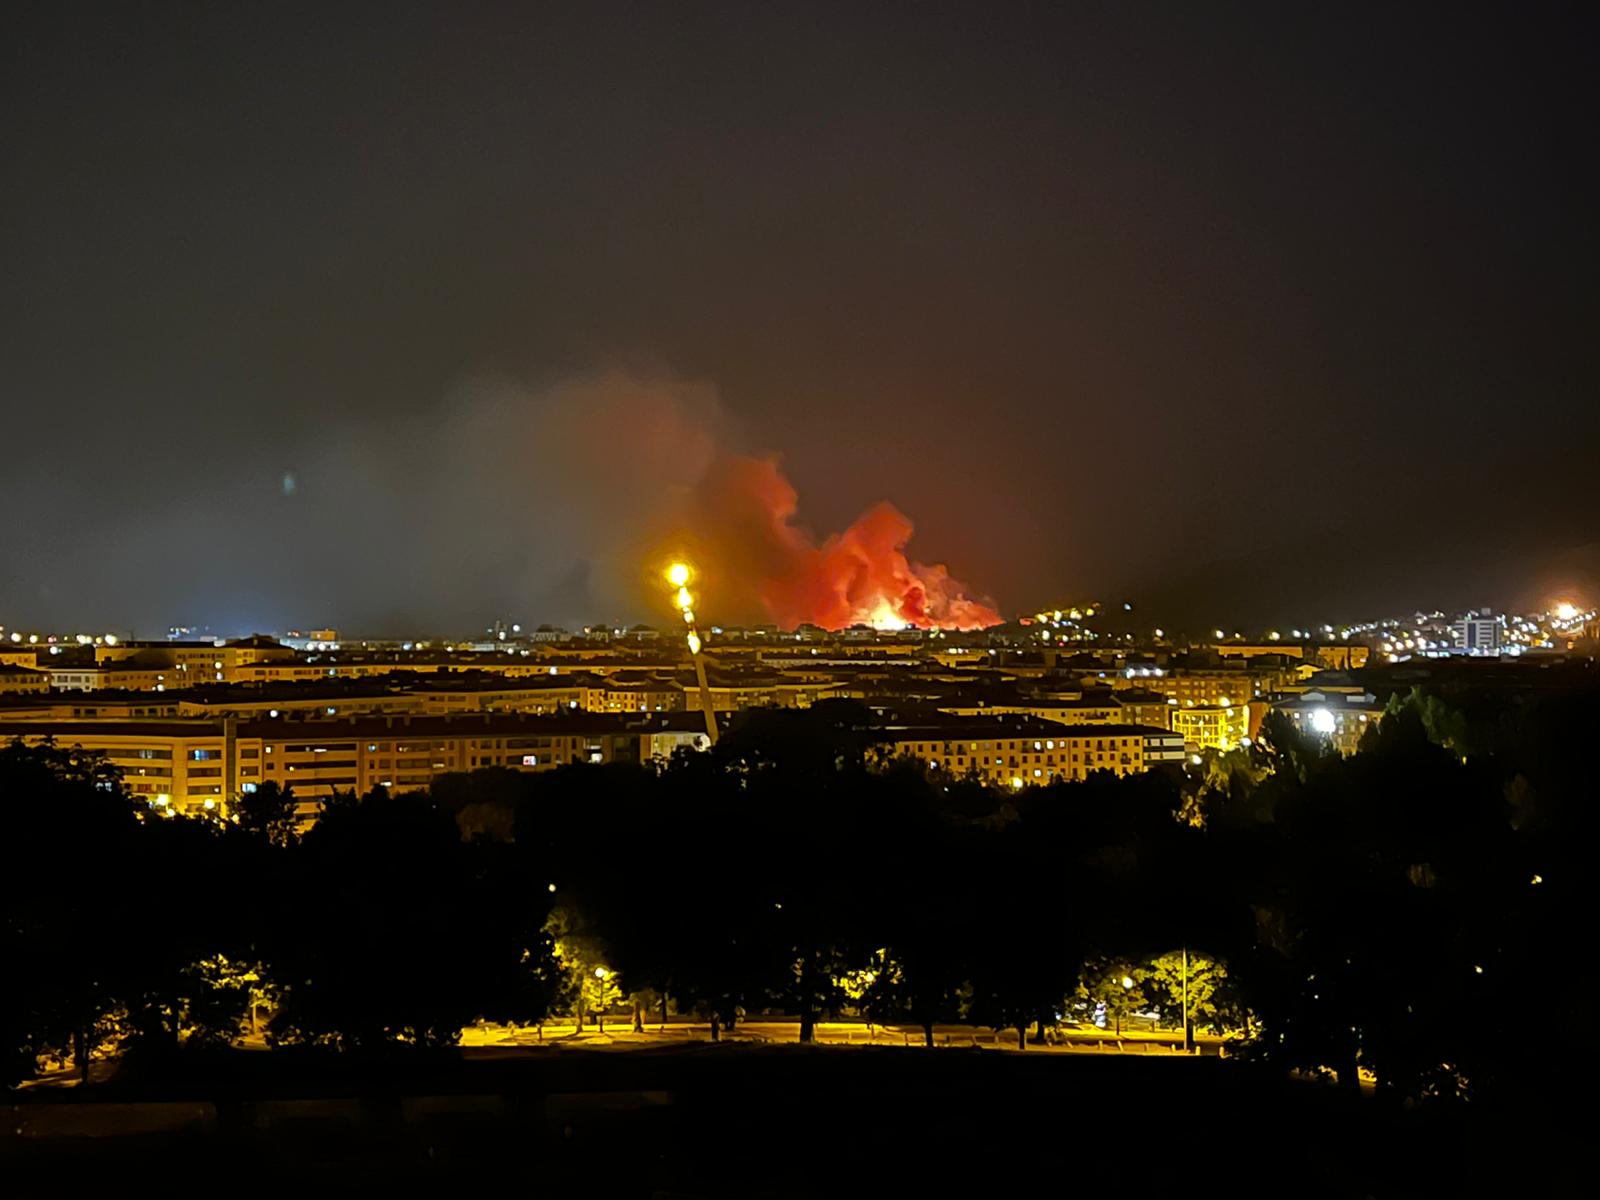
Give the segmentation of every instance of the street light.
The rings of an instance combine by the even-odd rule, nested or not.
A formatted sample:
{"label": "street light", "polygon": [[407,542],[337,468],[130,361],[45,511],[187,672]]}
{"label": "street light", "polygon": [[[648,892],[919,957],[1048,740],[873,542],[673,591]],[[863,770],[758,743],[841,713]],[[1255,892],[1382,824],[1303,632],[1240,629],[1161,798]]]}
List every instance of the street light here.
{"label": "street light", "polygon": [[604,966],[597,966],[594,971],[594,975],[599,984],[597,991],[594,1013],[597,1033],[604,1033],[604,1019],[606,1004],[605,984],[611,974]]}
{"label": "street light", "polygon": [[1186,1053],[1192,1053],[1195,1048],[1190,1016],[1188,989],[1189,978],[1189,963],[1186,944],[1182,948],[1182,975],[1181,980],[1182,992],[1181,997],[1183,1030],[1184,1036],[1184,1049]]}
{"label": "street light", "polygon": [[666,580],[675,590],[674,600],[687,628],[686,641],[695,669],[701,705],[709,743],[715,745],[718,732],[702,651],[704,643],[697,630],[693,608],[694,598],[687,586],[692,577],[692,570],[686,562],[679,561],[671,563],[666,572]]}

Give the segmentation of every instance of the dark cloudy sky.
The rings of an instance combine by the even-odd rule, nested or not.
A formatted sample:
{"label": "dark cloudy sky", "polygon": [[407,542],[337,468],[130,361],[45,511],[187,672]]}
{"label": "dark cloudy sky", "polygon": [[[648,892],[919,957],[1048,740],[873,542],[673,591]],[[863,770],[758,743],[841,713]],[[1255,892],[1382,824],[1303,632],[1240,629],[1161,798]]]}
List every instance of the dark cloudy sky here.
{"label": "dark cloudy sky", "polygon": [[1549,589],[1597,584],[1595,52],[1582,5],[1042,4],[419,4],[45,4],[6,14],[0,45],[0,507],[0,624],[157,629],[182,619],[218,627],[476,628],[498,614],[525,620],[647,616],[630,561],[647,519],[715,451],[779,451],[819,533],[888,498],[917,521],[913,556],[942,561],[1012,612],[1084,596],[1131,597],[1167,623],[1357,617],[1372,608],[1541,599]]}

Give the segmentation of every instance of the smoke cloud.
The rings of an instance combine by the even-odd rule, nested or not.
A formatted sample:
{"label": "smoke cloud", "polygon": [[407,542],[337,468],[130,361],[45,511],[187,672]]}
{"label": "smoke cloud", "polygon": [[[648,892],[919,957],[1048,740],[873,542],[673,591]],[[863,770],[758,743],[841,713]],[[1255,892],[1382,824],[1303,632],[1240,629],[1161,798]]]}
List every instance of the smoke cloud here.
{"label": "smoke cloud", "polygon": [[[310,438],[281,436],[266,425],[250,439],[248,456],[195,463],[176,486],[148,489],[129,476],[127,504],[110,510],[91,538],[67,542],[48,508],[27,529],[31,552],[0,565],[19,595],[32,588],[36,601],[5,614],[8,627],[26,622],[159,636],[170,624],[206,627],[217,634],[332,626],[350,635],[466,634],[500,619],[575,627],[598,621],[663,623],[670,610],[659,573],[671,555],[693,554],[707,621],[842,624],[863,620],[978,626],[998,619],[944,571],[905,559],[911,524],[888,504],[871,510],[846,532],[816,543],[795,524],[798,500],[773,459],[743,456],[741,432],[710,384],[620,369],[567,375],[535,385],[504,375],[475,374],[426,407],[398,407],[385,421],[333,413]],[[122,585],[113,597],[98,582],[109,577]]]}
{"label": "smoke cloud", "polygon": [[737,453],[741,437],[710,384],[612,371],[565,379],[536,391],[502,380],[479,380],[461,389],[446,408],[447,422],[429,450],[431,484],[421,507],[428,544],[448,544],[453,530],[470,529],[488,514],[516,513],[523,532],[455,565],[455,574],[489,595],[508,577],[525,598],[514,610],[571,625],[599,619],[660,619],[663,601],[658,574],[663,561],[687,552],[696,560],[706,619],[733,622],[770,621],[788,629],[805,622],[833,629],[859,623],[971,629],[999,623],[1000,616],[941,566],[915,563],[904,552],[914,530],[910,520],[888,502],[872,507],[844,532],[816,541],[796,523],[800,500],[774,458]]}
{"label": "smoke cloud", "polygon": [[694,528],[706,532],[695,541],[712,574],[712,582],[745,610],[758,607],[771,620],[788,629],[805,622],[833,630],[861,623],[889,629],[906,626],[975,629],[997,624],[1002,620],[989,601],[973,598],[942,564],[926,565],[910,561],[904,550],[914,531],[911,521],[888,501],[874,505],[845,530],[818,543],[795,523],[799,497],[773,457],[729,456],[716,461],[696,489]]}

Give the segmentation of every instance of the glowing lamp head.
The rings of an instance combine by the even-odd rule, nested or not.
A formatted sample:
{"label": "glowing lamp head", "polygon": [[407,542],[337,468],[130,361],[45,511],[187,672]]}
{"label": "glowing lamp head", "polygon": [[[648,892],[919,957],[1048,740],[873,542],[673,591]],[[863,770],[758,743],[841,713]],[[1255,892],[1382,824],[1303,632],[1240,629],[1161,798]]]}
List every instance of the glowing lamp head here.
{"label": "glowing lamp head", "polygon": [[1313,711],[1311,718],[1312,729],[1319,734],[1332,734],[1335,730],[1335,719],[1333,713],[1325,708],[1320,708]]}
{"label": "glowing lamp head", "polygon": [[684,562],[674,562],[668,569],[667,578],[673,587],[681,589],[686,586],[691,576],[690,567]]}
{"label": "glowing lamp head", "polygon": [[692,606],[692,596],[687,587],[681,586],[677,590],[676,600],[678,607],[682,610],[689,610]]}
{"label": "glowing lamp head", "polygon": [[1135,981],[1128,975],[1123,975],[1120,980],[1121,986],[1126,990],[1132,990]]}
{"label": "glowing lamp head", "polygon": [[1575,618],[1578,614],[1577,606],[1568,600],[1556,604],[1554,611],[1557,618],[1564,621],[1569,621]]}
{"label": "glowing lamp head", "polygon": [[699,636],[696,632],[692,631],[687,635],[687,643],[692,655],[698,655],[702,647],[702,643]]}

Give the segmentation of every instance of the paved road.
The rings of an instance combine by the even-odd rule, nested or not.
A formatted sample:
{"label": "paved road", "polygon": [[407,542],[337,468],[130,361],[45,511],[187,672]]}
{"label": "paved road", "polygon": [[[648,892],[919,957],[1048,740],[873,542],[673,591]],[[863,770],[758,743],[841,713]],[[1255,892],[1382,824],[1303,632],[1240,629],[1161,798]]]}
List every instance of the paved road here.
{"label": "paved road", "polygon": [[[625,1047],[710,1039],[709,1025],[672,1021],[665,1026],[649,1021],[643,1033],[633,1033],[630,1019],[625,1016],[607,1021],[602,1034],[590,1023],[580,1035],[570,1022],[548,1023],[541,1028],[489,1025],[463,1030],[463,1047],[486,1049],[545,1046]],[[1181,1053],[1181,1033],[1173,1030],[1125,1032],[1122,1038],[1090,1026],[1052,1029],[1050,1042],[1042,1047],[1030,1041],[1027,1052],[1169,1055]],[[839,1045],[922,1046],[924,1034],[921,1028],[872,1026],[854,1022],[824,1022],[816,1026],[816,1040],[823,1044]],[[1016,1032],[964,1026],[935,1026],[935,1046],[991,1048],[1016,1051]],[[798,1022],[761,1020],[741,1022],[731,1034],[724,1030],[723,1036],[735,1040],[780,1043],[798,1041]],[[1210,1036],[1198,1038],[1198,1053],[1217,1055],[1224,1040]]]}

